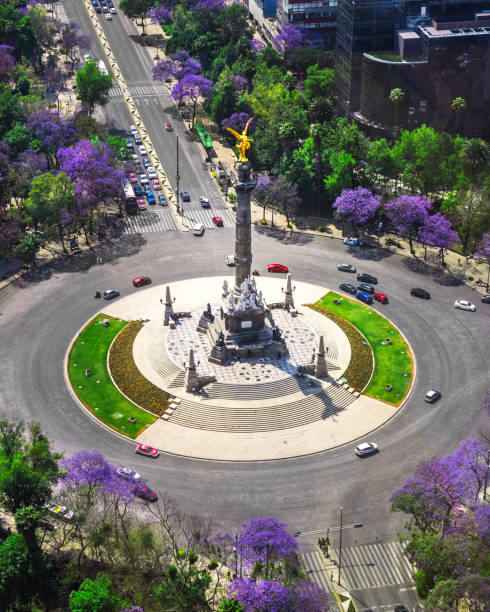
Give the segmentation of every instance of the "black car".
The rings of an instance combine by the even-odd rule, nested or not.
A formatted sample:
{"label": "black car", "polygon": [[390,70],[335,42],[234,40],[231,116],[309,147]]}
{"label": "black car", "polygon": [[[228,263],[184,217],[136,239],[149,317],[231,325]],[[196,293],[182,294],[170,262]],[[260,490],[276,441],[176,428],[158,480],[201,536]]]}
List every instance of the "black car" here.
{"label": "black car", "polygon": [[106,290],[103,295],[104,299],[109,300],[119,296],[120,295],[119,291],[114,289],[109,289],[111,290]]}
{"label": "black car", "polygon": [[427,291],[423,289],[419,288],[412,288],[410,293],[413,296],[428,300],[429,299],[431,298],[430,293]]}
{"label": "black car", "polygon": [[373,294],[375,291],[374,287],[372,285],[365,283],[360,283],[358,286],[357,290],[366,293]]}
{"label": "black car", "polygon": [[424,397],[424,400],[429,403],[433,403],[437,401],[437,400],[441,398],[441,394],[440,390],[432,389],[426,393]]}
{"label": "black car", "polygon": [[377,278],[371,275],[365,273],[361,273],[357,275],[357,281],[373,284],[377,284],[378,282]]}
{"label": "black car", "polygon": [[143,191],[142,187],[138,184],[135,184],[133,188],[136,196],[141,196],[143,195]]}
{"label": "black car", "polygon": [[481,298],[481,302],[484,303],[490,304],[490,294],[487,294]]}
{"label": "black car", "polygon": [[102,10],[100,6],[100,5],[98,5],[95,7],[96,13],[100,14],[101,12],[102,14]]}
{"label": "black car", "polygon": [[183,202],[190,202],[191,200],[190,196],[187,191],[182,191],[180,194],[181,198]]}
{"label": "black car", "polygon": [[409,612],[407,607],[403,605],[396,605],[394,608],[394,612]]}
{"label": "black car", "polygon": [[339,285],[339,288],[344,291],[355,295],[357,291],[356,287],[354,285],[347,283],[343,283]]}

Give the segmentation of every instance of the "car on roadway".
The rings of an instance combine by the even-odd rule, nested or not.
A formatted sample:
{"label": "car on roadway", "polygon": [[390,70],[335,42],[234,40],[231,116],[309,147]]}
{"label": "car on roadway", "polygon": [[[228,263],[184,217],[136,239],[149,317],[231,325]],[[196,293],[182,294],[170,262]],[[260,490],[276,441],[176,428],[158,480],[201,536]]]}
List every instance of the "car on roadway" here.
{"label": "car on roadway", "polygon": [[91,61],[91,56],[89,54],[85,54],[83,59],[85,63]]}
{"label": "car on roadway", "polygon": [[481,299],[481,302],[484,303],[490,304],[490,294],[486,294],[488,295],[484,295]]}
{"label": "car on roadway", "polygon": [[138,130],[136,126],[131,124],[129,130],[133,137],[134,137],[138,134]]}
{"label": "car on roadway", "polygon": [[399,604],[394,607],[394,612],[409,612],[408,608],[406,606]]}
{"label": "car on roadway", "polygon": [[233,254],[229,254],[231,255],[227,255],[225,259],[226,265],[231,266],[235,266],[235,255]]}
{"label": "car on roadway", "polygon": [[158,450],[147,445],[142,444],[138,444],[135,449],[135,453],[150,457],[155,458],[159,456],[159,452]]}
{"label": "car on roadway", "polygon": [[339,263],[337,267],[339,271],[349,272],[350,273],[354,273],[357,271],[355,267],[350,264],[344,263],[340,264]]}
{"label": "car on roadway", "polygon": [[101,9],[100,5],[97,5],[95,8],[96,13],[101,14],[102,12],[102,7]]}
{"label": "car on roadway", "polygon": [[354,285],[347,283],[343,283],[339,285],[339,287],[340,289],[348,293],[355,295],[357,291],[356,287]]}
{"label": "car on roadway", "polygon": [[136,183],[138,182],[138,178],[134,172],[131,172],[127,174],[127,177],[131,184],[132,183]]}
{"label": "car on roadway", "polygon": [[214,216],[212,219],[213,223],[218,227],[223,227],[223,222],[222,218],[218,216]]}
{"label": "car on roadway", "polygon": [[361,247],[364,246],[364,243],[360,238],[356,237],[346,237],[343,241],[345,245],[352,246],[357,246]]}
{"label": "car on roadway", "polygon": [[209,198],[205,196],[200,196],[199,199],[202,208],[210,208]]}
{"label": "car on roadway", "polygon": [[147,173],[141,172],[143,173],[140,173],[139,179],[143,186],[149,183],[149,180],[146,174]]}
{"label": "car on roadway", "polygon": [[142,196],[143,194],[143,189],[139,184],[135,184],[133,189],[136,196]]}
{"label": "car on roadway", "polygon": [[355,447],[355,453],[356,455],[361,457],[363,456],[367,456],[378,452],[379,448],[377,444],[373,443],[361,443],[361,444]]}
{"label": "car on roadway", "polygon": [[151,489],[147,486],[140,486],[138,485],[132,488],[132,493],[137,497],[149,502],[157,502],[158,498],[157,494]]}
{"label": "car on roadway", "polygon": [[193,235],[198,236],[202,236],[204,233],[205,229],[203,224],[199,223],[198,223],[193,226],[192,231]]}
{"label": "car on roadway", "polygon": [[427,291],[421,288],[412,288],[410,294],[411,292],[411,295],[419,298],[427,300],[431,299],[430,293]]}
{"label": "car on roadway", "polygon": [[124,479],[129,480],[140,480],[141,478],[140,474],[138,473],[134,470],[128,467],[123,466],[119,466],[116,471],[118,476]]}
{"label": "car on roadway", "polygon": [[165,196],[166,195],[160,194],[159,197],[159,204],[162,206],[167,206],[168,204],[167,200]]}
{"label": "car on roadway", "polygon": [[146,156],[147,154],[146,147],[144,145],[140,145],[138,149],[141,156]]}
{"label": "car on roadway", "polygon": [[147,193],[147,196],[148,204],[153,205],[157,204],[156,203],[156,199],[153,193]]}
{"label": "car on roadway", "polygon": [[368,283],[373,285],[378,284],[378,282],[377,278],[369,274],[365,273],[361,273],[357,275],[357,279],[358,281]]}
{"label": "car on roadway", "polygon": [[371,304],[373,303],[373,299],[371,295],[363,292],[357,291],[356,294],[356,298],[363,302],[367,304]]}
{"label": "car on roadway", "polygon": [[136,202],[139,210],[146,210],[147,208],[146,200],[143,198],[137,198]]}
{"label": "car on roadway", "polygon": [[171,123],[170,122],[166,122],[164,125],[166,131],[173,131],[173,127]]}
{"label": "car on roadway", "polygon": [[103,12],[108,14],[109,9],[107,5],[103,4],[102,5],[102,10]]}
{"label": "car on roadway", "polygon": [[267,271],[269,272],[286,273],[290,272],[287,266],[278,263],[274,263],[272,264],[268,264],[267,267]]}
{"label": "car on roadway", "polygon": [[132,281],[133,285],[133,286],[138,287],[144,286],[152,283],[151,277],[147,276],[139,276]]}
{"label": "car on roadway", "polygon": [[138,132],[134,137],[135,144],[140,145],[142,144],[141,138]]}
{"label": "car on roadway", "polygon": [[119,291],[114,289],[111,289],[109,290],[104,291],[103,296],[104,299],[109,300],[113,299],[121,295]]}
{"label": "car on roadway", "polygon": [[377,301],[383,304],[388,304],[389,302],[388,298],[385,294],[381,293],[373,293],[372,297]]}
{"label": "car on roadway", "polygon": [[109,9],[111,14],[115,15],[116,14],[116,10],[114,6],[111,6]]}
{"label": "car on roadway", "polygon": [[432,389],[426,393],[424,397],[424,400],[429,403],[433,403],[439,399],[440,399],[442,395],[440,391],[435,389]]}
{"label": "car on roadway", "polygon": [[454,308],[465,310],[473,312],[476,311],[476,306],[470,302],[466,300],[456,300],[454,303]]}
{"label": "car on roadway", "polygon": [[161,190],[161,186],[159,180],[157,179],[152,179],[151,183],[153,188],[153,189],[157,190]]}
{"label": "car on roadway", "polygon": [[133,150],[133,143],[131,139],[130,138],[126,138],[126,148],[129,150]]}
{"label": "car on roadway", "polygon": [[151,166],[151,160],[150,162],[149,158],[143,158],[143,164],[145,169]]}
{"label": "car on roadway", "polygon": [[[106,20],[112,20],[113,18],[111,13],[109,12],[107,12],[106,16],[105,14]],[[109,10],[108,8],[107,10]]]}
{"label": "car on roadway", "polygon": [[181,200],[184,202],[190,202],[191,200],[190,196],[187,191],[181,191],[180,194]]}
{"label": "car on roadway", "polygon": [[152,179],[157,178],[157,176],[156,172],[152,166],[149,166],[146,170],[146,172],[149,178]]}
{"label": "car on roadway", "polygon": [[153,196],[154,194],[152,189],[150,185],[146,186],[145,187],[145,192],[146,196],[150,195]]}
{"label": "car on roadway", "polygon": [[362,292],[366,293],[371,294],[371,295],[375,293],[375,290],[373,286],[367,283],[359,283],[357,289]]}

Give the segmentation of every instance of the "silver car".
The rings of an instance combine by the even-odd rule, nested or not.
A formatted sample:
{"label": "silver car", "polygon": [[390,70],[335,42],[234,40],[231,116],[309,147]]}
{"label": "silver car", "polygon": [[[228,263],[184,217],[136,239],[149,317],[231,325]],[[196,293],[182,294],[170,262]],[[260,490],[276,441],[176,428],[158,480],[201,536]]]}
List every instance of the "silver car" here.
{"label": "silver car", "polygon": [[356,268],[350,264],[342,263],[343,264],[338,264],[338,270],[341,271],[352,273],[356,273]]}
{"label": "silver car", "polygon": [[466,300],[456,300],[454,303],[454,308],[456,308],[473,312],[476,311],[476,306],[468,301]]}
{"label": "silver car", "polygon": [[361,443],[360,445],[356,446],[355,451],[356,455],[361,457],[362,456],[367,456],[378,452],[379,450],[378,446],[374,443]]}

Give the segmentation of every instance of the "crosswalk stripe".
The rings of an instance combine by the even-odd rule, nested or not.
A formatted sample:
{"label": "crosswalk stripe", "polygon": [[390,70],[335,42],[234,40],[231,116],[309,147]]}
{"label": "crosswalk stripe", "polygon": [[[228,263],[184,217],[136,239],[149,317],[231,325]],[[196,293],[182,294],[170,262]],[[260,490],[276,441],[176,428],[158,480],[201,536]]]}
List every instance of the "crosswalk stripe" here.
{"label": "crosswalk stripe", "polygon": [[308,573],[308,577],[314,582],[320,586],[324,591],[328,592],[332,590],[328,577],[328,573],[321,560],[317,552],[313,551],[314,552],[306,552],[302,553],[303,563]]}
{"label": "crosswalk stripe", "polygon": [[213,216],[219,216],[222,218],[224,227],[232,227],[236,224],[234,218],[227,209],[200,209],[196,210],[186,210],[184,213],[185,218],[189,221],[190,224],[201,223],[203,224],[205,228],[214,228]]}
{"label": "crosswalk stripe", "polygon": [[126,219],[125,227],[123,233],[127,234],[136,233],[150,233],[166,231],[175,231],[179,229],[170,211],[158,211],[146,210],[148,211],[131,216]]}
{"label": "crosswalk stripe", "polygon": [[397,584],[402,583],[403,579],[401,575],[396,566],[396,558],[389,546],[385,548],[379,546],[379,563],[384,566],[386,574],[390,577],[392,583]]}
{"label": "crosswalk stripe", "polygon": [[[130,94],[133,96],[156,95],[159,96],[165,95],[169,96],[169,92],[164,86],[156,84],[147,84],[149,85],[130,86],[129,89]],[[122,96],[122,92],[119,86],[113,86],[109,91],[109,97],[118,97]]]}

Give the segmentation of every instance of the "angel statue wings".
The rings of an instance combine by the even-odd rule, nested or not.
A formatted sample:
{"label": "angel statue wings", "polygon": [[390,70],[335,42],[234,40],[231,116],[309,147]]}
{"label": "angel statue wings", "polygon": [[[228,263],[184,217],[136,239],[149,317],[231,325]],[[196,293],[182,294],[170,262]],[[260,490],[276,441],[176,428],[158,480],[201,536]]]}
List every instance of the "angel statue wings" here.
{"label": "angel statue wings", "polygon": [[240,134],[232,128],[225,128],[237,138],[238,142],[236,146],[239,151],[239,162],[247,162],[246,151],[251,147],[250,143],[254,141],[247,136],[247,131],[250,124],[253,118],[250,117],[242,133]]}

